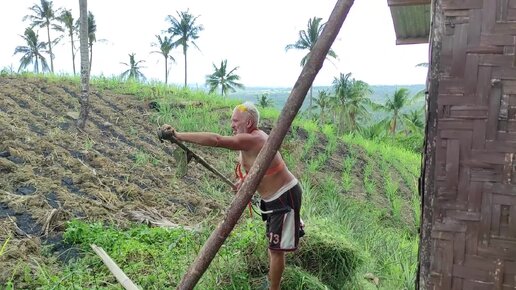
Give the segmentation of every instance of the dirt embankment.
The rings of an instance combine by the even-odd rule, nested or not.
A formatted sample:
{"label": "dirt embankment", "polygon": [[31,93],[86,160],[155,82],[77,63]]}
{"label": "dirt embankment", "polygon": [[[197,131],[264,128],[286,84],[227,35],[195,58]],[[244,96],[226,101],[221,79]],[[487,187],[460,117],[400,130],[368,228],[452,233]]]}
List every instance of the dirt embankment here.
{"label": "dirt embankment", "polygon": [[[58,241],[67,220],[74,218],[115,223],[123,226],[136,219],[164,219],[177,224],[195,224],[203,220],[207,215],[222,209],[221,202],[204,197],[199,197],[199,180],[194,176],[207,173],[201,170],[192,170],[189,174],[190,178],[178,179],[175,175],[175,162],[171,154],[175,147],[160,143],[156,136],[156,128],[150,121],[152,110],[144,103],[131,96],[126,96],[97,91],[92,87],[90,116],[85,132],[78,132],[74,124],[74,114],[79,111],[78,96],[81,90],[77,84],[65,81],[53,82],[46,79],[15,77],[0,77],[0,242],[10,237],[9,246],[17,248],[17,252],[9,251],[0,257],[0,264],[9,265],[20,259],[38,256],[42,244]],[[0,282],[4,278],[0,269]],[[137,217],[135,213],[145,214]]]}

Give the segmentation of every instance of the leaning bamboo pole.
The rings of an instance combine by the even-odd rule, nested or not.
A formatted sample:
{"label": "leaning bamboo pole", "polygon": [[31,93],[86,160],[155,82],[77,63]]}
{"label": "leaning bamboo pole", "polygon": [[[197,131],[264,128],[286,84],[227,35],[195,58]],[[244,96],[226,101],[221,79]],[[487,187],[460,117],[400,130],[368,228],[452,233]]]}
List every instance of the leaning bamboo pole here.
{"label": "leaning bamboo pole", "polygon": [[177,289],[193,289],[204,273],[220,248],[238,221],[248,203],[251,199],[269,164],[278,150],[286,134],[301,106],[307,93],[323,63],[352,5],[355,0],[338,0],[319,38],[311,52],[308,60],[297,80],[275,126],[242,185],[232,202],[224,218],[210,236],[182,279]]}
{"label": "leaning bamboo pole", "polygon": [[120,268],[112,259],[102,248],[95,245],[96,244],[90,244],[91,248],[97,253],[104,263],[115,277],[120,284],[127,290],[140,290],[137,286]]}

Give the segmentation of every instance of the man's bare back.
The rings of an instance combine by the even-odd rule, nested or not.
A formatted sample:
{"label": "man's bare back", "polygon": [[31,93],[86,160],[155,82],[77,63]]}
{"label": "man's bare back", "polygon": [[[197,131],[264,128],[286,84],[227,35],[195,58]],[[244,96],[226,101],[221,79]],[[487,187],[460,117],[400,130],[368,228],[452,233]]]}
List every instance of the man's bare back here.
{"label": "man's bare back", "polygon": [[[273,159],[264,176],[258,186],[257,190],[261,197],[261,198],[266,199],[276,192],[285,184],[290,182],[295,179],[286,166],[279,152],[278,152]],[[240,150],[239,162],[246,172],[250,170],[255,161],[258,154],[267,140],[268,136],[266,133],[261,130],[257,129],[249,134],[259,135],[255,147],[249,150]]]}

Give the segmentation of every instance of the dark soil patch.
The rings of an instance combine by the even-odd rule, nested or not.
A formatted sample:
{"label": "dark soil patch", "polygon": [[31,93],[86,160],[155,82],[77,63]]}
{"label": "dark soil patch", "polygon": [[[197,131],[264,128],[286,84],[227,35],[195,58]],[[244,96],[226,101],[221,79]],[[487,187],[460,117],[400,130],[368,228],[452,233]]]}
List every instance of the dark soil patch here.
{"label": "dark soil patch", "polygon": [[151,145],[158,146],[159,144],[154,140],[158,140],[157,137],[154,139],[152,139],[146,136],[139,136],[139,139],[142,141],[147,143]]}
{"label": "dark soil patch", "polygon": [[335,153],[331,155],[323,167],[325,171],[341,174],[344,166],[344,160],[348,157],[349,153],[349,151],[346,145],[344,144],[338,144]]}
{"label": "dark soil patch", "polygon": [[[128,145],[129,146],[133,147],[135,146],[133,142],[129,141],[125,136],[117,132],[110,126],[108,126],[101,122],[92,118],[90,118],[91,122],[93,122],[101,132],[109,132],[110,135],[116,139]],[[106,133],[102,134],[106,137],[111,137]],[[98,111],[94,113],[100,113]]]}
{"label": "dark soil patch", "polygon": [[35,133],[39,136],[41,136],[45,135],[45,131],[39,127],[33,124],[29,124],[29,127],[31,131]]}
{"label": "dark soil patch", "polygon": [[12,155],[8,157],[7,158],[7,159],[16,164],[21,165],[19,164],[24,164],[25,162],[26,161],[22,158],[17,156]]}
{"label": "dark soil patch", "polygon": [[20,108],[25,109],[30,109],[29,103],[23,100],[21,100],[17,98],[10,94],[7,94],[7,96],[13,100]]}
{"label": "dark soil patch", "polygon": [[50,246],[51,253],[55,255],[64,265],[71,261],[78,259],[83,256],[81,250],[77,248],[72,245],[65,242],[63,238],[63,233],[58,233],[56,234],[51,234],[43,240],[43,244]]}
{"label": "dark soil patch", "polygon": [[4,218],[8,216],[11,216],[15,214],[15,211],[10,208],[7,203],[3,202],[0,202],[0,218]]}
{"label": "dark soil patch", "polygon": [[56,193],[53,191],[49,191],[45,196],[46,200],[52,208],[58,208],[60,207],[60,203]]}
{"label": "dark soil patch", "polygon": [[85,154],[83,152],[72,150],[68,150],[71,156],[75,158],[80,158],[78,159],[84,160]]}
{"label": "dark soil patch", "polygon": [[304,141],[308,139],[308,131],[305,130],[305,129],[298,127],[296,131],[297,137],[300,141]]}
{"label": "dark soil patch", "polygon": [[118,112],[122,111],[122,108],[118,106],[114,103],[110,101],[103,97],[100,93],[96,92],[94,95],[104,102],[112,109],[116,112]]}
{"label": "dark soil patch", "polygon": [[70,122],[61,122],[63,123],[59,123],[58,127],[62,130],[65,131],[69,129],[72,125]]}
{"label": "dark soil patch", "polygon": [[196,210],[196,206],[193,204],[189,202],[187,202],[174,198],[170,197],[172,198],[168,198],[168,202],[169,201],[174,204],[178,204],[181,205],[187,209],[190,213],[194,213]]}
{"label": "dark soil patch", "polygon": [[27,186],[21,186],[17,188],[16,187],[15,194],[26,196],[29,195],[32,195],[35,191],[36,193],[36,188],[33,186],[29,185]]}
{"label": "dark soil patch", "polygon": [[76,99],[80,98],[79,97],[77,93],[71,89],[65,86],[61,86],[59,87],[65,91],[65,92],[71,96]]}
{"label": "dark soil patch", "polygon": [[70,177],[63,177],[61,180],[61,185],[64,186],[71,192],[78,195],[83,196],[87,195],[86,193],[80,190],[80,188],[75,185],[72,178]]}
{"label": "dark soil patch", "polygon": [[[55,95],[61,95],[63,94],[59,94],[55,88],[54,86],[53,89],[50,87],[41,87],[41,91],[46,94],[50,96]],[[68,110],[75,110],[75,106],[70,102],[65,101],[70,99],[68,98],[61,98],[61,103],[66,106]]]}
{"label": "dark soil patch", "polygon": [[23,212],[21,213],[17,213],[13,216],[16,218],[16,223],[19,228],[25,233],[31,235],[38,235],[41,233],[42,227],[36,221],[32,216],[33,215],[27,212]]}
{"label": "dark soil patch", "polygon": [[0,152],[0,157],[6,158],[7,157],[11,156],[10,152],[8,151],[4,151]]}

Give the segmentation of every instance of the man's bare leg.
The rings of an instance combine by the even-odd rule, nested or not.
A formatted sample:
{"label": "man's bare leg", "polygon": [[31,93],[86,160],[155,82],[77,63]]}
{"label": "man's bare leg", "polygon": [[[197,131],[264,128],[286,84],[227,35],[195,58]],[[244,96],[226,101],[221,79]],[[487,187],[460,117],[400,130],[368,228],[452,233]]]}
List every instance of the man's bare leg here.
{"label": "man's bare leg", "polygon": [[269,272],[270,290],[279,290],[280,288],[281,279],[285,266],[285,253],[282,251],[269,250]]}

